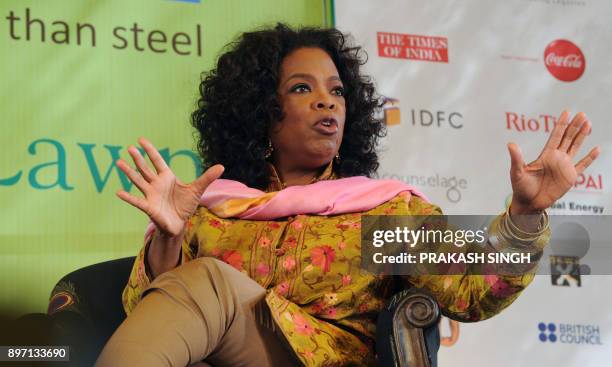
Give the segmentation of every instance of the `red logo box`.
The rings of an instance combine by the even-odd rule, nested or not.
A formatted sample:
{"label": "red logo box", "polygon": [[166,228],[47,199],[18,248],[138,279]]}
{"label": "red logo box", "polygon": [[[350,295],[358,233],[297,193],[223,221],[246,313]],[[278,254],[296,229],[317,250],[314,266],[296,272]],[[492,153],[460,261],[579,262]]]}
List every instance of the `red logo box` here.
{"label": "red logo box", "polygon": [[383,32],[377,32],[378,56],[383,57],[405,59],[435,62],[448,63],[448,39],[443,37],[403,34]]}

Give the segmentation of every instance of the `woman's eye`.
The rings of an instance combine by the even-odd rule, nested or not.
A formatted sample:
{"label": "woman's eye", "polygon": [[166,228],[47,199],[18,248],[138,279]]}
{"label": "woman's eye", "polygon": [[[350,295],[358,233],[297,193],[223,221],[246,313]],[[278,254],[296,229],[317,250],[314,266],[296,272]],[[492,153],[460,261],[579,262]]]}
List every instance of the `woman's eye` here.
{"label": "woman's eye", "polygon": [[302,93],[310,91],[310,89],[307,85],[303,84],[298,84],[291,89],[292,92]]}
{"label": "woman's eye", "polygon": [[344,88],[342,87],[337,87],[332,90],[332,94],[334,94],[338,96],[343,96],[345,95]]}

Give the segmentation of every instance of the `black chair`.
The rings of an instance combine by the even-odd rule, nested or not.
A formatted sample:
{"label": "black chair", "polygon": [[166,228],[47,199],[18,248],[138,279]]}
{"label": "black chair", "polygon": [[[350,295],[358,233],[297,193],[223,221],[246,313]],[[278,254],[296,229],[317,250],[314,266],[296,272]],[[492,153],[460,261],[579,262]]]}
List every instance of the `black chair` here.
{"label": "black chair", "polygon": [[71,359],[76,358],[77,362],[73,365],[84,366],[92,366],[108,339],[126,317],[122,304],[121,296],[130,274],[135,257],[127,257],[88,266],[69,273],[58,282],[52,291],[47,313],[54,321],[55,337],[68,342],[71,347]]}
{"label": "black chair", "polygon": [[[129,276],[135,257],[129,257],[96,264],[79,269],[63,277],[52,291],[48,312],[52,320],[57,337],[71,346],[71,358],[76,366],[91,366],[114,331],[126,317],[122,304],[121,295]],[[438,324],[440,313],[437,303],[431,296],[419,290],[410,289],[397,292],[389,301],[387,307],[379,314],[377,326],[376,344],[377,356],[380,366],[401,367],[437,367],[436,357],[439,346],[439,337]]]}

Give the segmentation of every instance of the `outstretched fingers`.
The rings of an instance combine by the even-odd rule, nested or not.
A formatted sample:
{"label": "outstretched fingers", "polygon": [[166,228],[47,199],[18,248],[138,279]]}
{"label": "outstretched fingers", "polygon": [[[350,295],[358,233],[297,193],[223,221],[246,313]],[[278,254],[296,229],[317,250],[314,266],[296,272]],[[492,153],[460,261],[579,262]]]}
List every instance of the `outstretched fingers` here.
{"label": "outstretched fingers", "polygon": [[124,161],[121,159],[117,161],[117,167],[129,178],[132,183],[136,185],[139,190],[145,195],[149,190],[149,183],[137,172],[133,169]]}
{"label": "outstretched fingers", "polygon": [[567,110],[564,110],[560,116],[552,131],[546,144],[545,145],[544,150],[551,149],[557,149],[561,142],[566,129],[568,125],[569,113]]}
{"label": "outstretched fingers", "polygon": [[581,129],[583,125],[587,118],[584,113],[580,112],[574,118],[567,128],[558,149],[563,152],[568,152],[569,149],[577,134]]}
{"label": "outstretched fingers", "polygon": [[128,152],[132,158],[135,163],[138,170],[143,177],[147,182],[151,182],[155,177],[155,173],[152,172],[148,166],[144,158],[138,149],[133,146],[128,147]]}
{"label": "outstretched fingers", "polygon": [[520,149],[517,144],[513,143],[509,143],[507,146],[510,155],[511,161],[511,174],[516,176],[520,175],[523,171],[525,166],[522,153]]}
{"label": "outstretched fingers", "polygon": [[224,171],[224,167],[220,163],[209,168],[199,177],[193,182],[193,185],[200,194],[204,192],[206,189],[212,182],[220,177]]}
{"label": "outstretched fingers", "polygon": [[145,199],[134,196],[130,194],[123,190],[119,190],[116,194],[120,199],[124,201],[146,213],[148,213],[148,209],[149,209],[148,203]]}
{"label": "outstretched fingers", "polygon": [[573,158],[579,150],[585,138],[590,134],[591,130],[591,123],[587,120],[582,126],[573,141],[569,148],[568,152],[569,156]]}
{"label": "outstretched fingers", "polygon": [[586,168],[588,168],[599,155],[600,151],[599,147],[594,147],[590,152],[575,165],[576,170],[578,174],[579,174],[583,173]]}
{"label": "outstretched fingers", "polygon": [[154,147],[152,143],[143,137],[142,136],[139,140],[140,145],[143,147],[148,156],[156,170],[158,174],[164,171],[169,169],[167,165],[156,148]]}

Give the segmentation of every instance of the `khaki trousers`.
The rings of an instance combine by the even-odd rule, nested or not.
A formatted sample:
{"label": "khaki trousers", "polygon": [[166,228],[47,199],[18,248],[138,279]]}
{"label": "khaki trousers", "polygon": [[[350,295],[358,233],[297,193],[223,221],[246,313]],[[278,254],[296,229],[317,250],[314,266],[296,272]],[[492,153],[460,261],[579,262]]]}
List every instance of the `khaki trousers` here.
{"label": "khaki trousers", "polygon": [[118,328],[107,343],[95,365],[100,367],[145,366],[208,366],[289,366],[300,365],[281,333],[274,330],[274,323],[264,300],[265,288],[224,262],[211,258],[198,258],[161,275],[153,281],[134,310]]}

